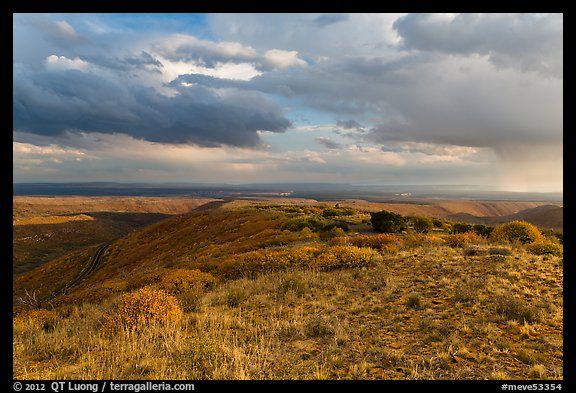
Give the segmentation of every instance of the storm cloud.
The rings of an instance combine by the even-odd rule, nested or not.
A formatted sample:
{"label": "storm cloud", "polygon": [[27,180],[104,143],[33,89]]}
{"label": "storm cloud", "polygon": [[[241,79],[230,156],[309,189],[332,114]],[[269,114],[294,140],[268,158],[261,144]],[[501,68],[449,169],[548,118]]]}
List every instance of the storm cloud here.
{"label": "storm cloud", "polygon": [[400,18],[393,25],[401,37],[403,47],[423,51],[436,51],[450,54],[477,55],[487,55],[492,63],[499,67],[511,67],[526,71],[534,71],[547,75],[561,78],[563,74],[563,14],[460,14],[451,16],[430,14],[411,14]]}
{"label": "storm cloud", "polygon": [[328,138],[324,137],[318,137],[320,138],[316,138],[316,141],[328,149],[339,149],[343,147],[338,143]]}
{"label": "storm cloud", "polygon": [[325,14],[317,17],[313,20],[313,23],[322,28],[333,24],[345,21],[349,19],[349,15],[345,14]]}
{"label": "storm cloud", "polygon": [[181,89],[178,94],[171,97],[160,94],[148,87],[120,83],[97,75],[76,70],[29,72],[25,67],[14,72],[13,105],[14,130],[47,135],[58,135],[71,130],[107,133],[122,133],[153,142],[172,143],[193,143],[202,146],[217,146],[223,144],[239,146],[257,146],[260,142],[258,131],[283,132],[290,126],[290,122],[275,103],[260,93],[228,91],[224,93],[200,86]]}
{"label": "storm cloud", "polygon": [[[523,174],[525,184],[552,184],[561,188],[563,128],[563,14],[347,14],[222,14],[196,15],[14,14],[13,66],[13,136],[19,160],[33,171],[33,165],[45,151],[55,157],[51,164],[55,172],[78,159],[89,168],[102,157],[125,157],[125,151],[106,156],[115,143],[124,143],[158,157],[158,168],[174,170],[183,161],[207,169],[196,160],[182,157],[193,153],[206,160],[210,153],[219,153],[211,162],[226,161],[225,172],[235,181],[235,174],[273,179],[280,178],[269,170],[296,181],[304,172],[312,179],[341,181],[340,174],[377,183],[409,176],[431,182],[434,171],[443,184],[455,179],[484,178],[487,183],[501,178],[507,185]],[[154,164],[135,151],[122,176],[140,167],[154,174]],[[234,162],[223,158],[233,152]]]}

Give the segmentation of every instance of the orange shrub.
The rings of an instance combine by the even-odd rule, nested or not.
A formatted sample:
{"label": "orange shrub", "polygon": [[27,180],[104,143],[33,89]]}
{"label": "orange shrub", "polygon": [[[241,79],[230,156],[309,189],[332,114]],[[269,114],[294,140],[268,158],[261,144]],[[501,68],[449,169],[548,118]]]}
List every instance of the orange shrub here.
{"label": "orange shrub", "polygon": [[370,248],[365,247],[361,248],[353,246],[334,246],[323,249],[317,256],[312,266],[320,270],[326,271],[345,268],[357,268],[369,266],[371,264],[380,257],[378,252]]}
{"label": "orange shrub", "polygon": [[182,317],[182,310],[176,298],[163,290],[147,286],[126,294],[122,296],[119,304],[113,314],[106,316],[107,322],[104,330],[113,331],[125,329],[134,331],[145,325],[156,322],[162,323],[175,322],[179,321]]}
{"label": "orange shrub", "polygon": [[168,292],[168,293],[177,295],[192,290],[207,289],[211,287],[215,284],[216,280],[212,274],[203,272],[196,269],[173,269],[160,279],[160,287]]}
{"label": "orange shrub", "polygon": [[426,246],[436,246],[441,245],[445,242],[437,236],[428,234],[420,233],[416,233],[407,235],[403,239],[403,244],[405,248],[412,248]]}
{"label": "orange shrub", "polygon": [[526,250],[530,253],[536,255],[544,255],[548,254],[560,257],[563,256],[563,249],[562,245],[553,242],[547,241],[541,241],[533,243],[526,246]]}
{"label": "orange shrub", "polygon": [[290,249],[287,254],[291,266],[298,267],[303,267],[310,266],[319,250],[319,247],[309,246],[301,247]]}
{"label": "orange shrub", "polygon": [[455,248],[468,246],[473,245],[483,244],[487,241],[481,236],[474,232],[465,232],[463,233],[452,234],[444,236],[444,241],[447,246]]}
{"label": "orange shrub", "polygon": [[402,238],[400,236],[393,234],[379,234],[377,235],[363,235],[349,238],[349,243],[355,246],[362,247],[369,247],[380,251],[393,252],[398,252],[399,246],[402,242]]}
{"label": "orange shrub", "polygon": [[321,270],[330,270],[342,268],[353,268],[367,266],[381,256],[378,252],[370,248],[338,245],[318,247],[308,246],[281,250],[267,251],[254,251],[240,255],[235,264],[228,260],[225,267],[225,273],[228,278],[232,278],[244,276],[253,277],[259,274],[277,271],[284,271],[292,269],[304,269],[311,268]]}

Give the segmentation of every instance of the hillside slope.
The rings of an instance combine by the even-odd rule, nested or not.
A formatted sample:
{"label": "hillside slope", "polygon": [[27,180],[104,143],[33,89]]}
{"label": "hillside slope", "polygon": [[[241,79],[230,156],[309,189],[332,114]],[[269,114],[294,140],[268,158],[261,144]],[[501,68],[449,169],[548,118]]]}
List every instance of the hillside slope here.
{"label": "hillside slope", "polygon": [[[115,240],[105,252],[103,263],[93,274],[42,310],[18,309],[14,322],[14,376],[23,379],[497,379],[562,379],[563,355],[562,256],[532,254],[523,245],[491,244],[488,239],[460,234],[390,234],[361,236],[328,228],[334,217],[326,218],[324,207],[238,202],[231,202],[168,218]],[[25,290],[47,292],[74,278],[86,263],[94,249],[84,249],[53,261],[14,279],[15,297]],[[134,299],[141,288],[150,288],[160,299],[168,297],[182,310],[177,319],[163,326],[132,314],[139,309],[120,307],[125,299]],[[112,330],[110,321],[135,321],[141,321],[136,330]],[[150,296],[137,304],[151,304],[146,310],[155,310],[162,305]],[[368,214],[356,212],[346,219],[360,221]],[[315,233],[307,228],[327,225]]]}
{"label": "hillside slope", "polygon": [[184,213],[213,200],[178,197],[153,198],[147,197],[84,197],[72,196],[50,197],[36,197],[14,196],[13,201],[13,274],[17,275],[26,272],[68,252],[96,245],[113,239],[172,215]]}
{"label": "hillside slope", "polygon": [[546,228],[558,230],[563,230],[563,207],[554,205],[543,205],[532,208],[522,210],[513,214],[502,215],[498,216],[478,216],[467,213],[461,213],[448,215],[446,218],[457,221],[461,221],[471,223],[497,224],[515,220],[519,220],[528,222],[541,228]]}
{"label": "hillside slope", "polygon": [[[105,263],[85,282],[77,286],[69,296],[90,298],[96,293],[111,294],[102,288],[111,280],[121,280],[128,276],[131,285],[139,285],[153,279],[154,272],[183,264],[191,266],[202,264],[207,265],[216,258],[270,246],[283,233],[279,229],[282,222],[287,216],[281,213],[261,211],[252,209],[229,210],[217,208],[173,216],[122,237],[113,242],[105,254]],[[40,295],[47,295],[55,288],[63,286],[65,282],[61,273],[63,262],[67,267],[66,271],[79,271],[86,262],[84,253],[76,252],[49,262],[15,279],[15,295],[21,296],[25,289],[38,291]]]}

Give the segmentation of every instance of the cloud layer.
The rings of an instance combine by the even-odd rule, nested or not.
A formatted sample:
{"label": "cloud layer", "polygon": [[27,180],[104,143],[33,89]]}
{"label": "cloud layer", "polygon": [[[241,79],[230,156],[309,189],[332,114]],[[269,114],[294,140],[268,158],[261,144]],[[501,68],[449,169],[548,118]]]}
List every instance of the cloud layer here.
{"label": "cloud layer", "polygon": [[[14,23],[13,107],[15,152],[20,158],[39,159],[32,146],[59,148],[64,152],[81,150],[83,159],[107,154],[90,135],[107,135],[145,150],[154,145],[162,159],[155,161],[159,166],[174,169],[165,153],[178,147],[204,157],[200,150],[236,152],[229,178],[235,178],[234,172],[267,178],[259,163],[284,178],[318,174],[336,181],[356,176],[364,181],[389,182],[402,177],[427,180],[434,178],[443,183],[469,178],[508,182],[529,167],[534,176],[524,176],[523,184],[553,183],[562,188],[563,96],[563,14],[212,14],[200,17],[184,15],[175,20],[153,15],[138,16],[15,14]],[[136,167],[141,155],[128,155]],[[145,18],[149,23],[136,23],[134,18]],[[491,176],[481,176],[481,171],[492,171]],[[68,170],[63,159],[61,169]]]}

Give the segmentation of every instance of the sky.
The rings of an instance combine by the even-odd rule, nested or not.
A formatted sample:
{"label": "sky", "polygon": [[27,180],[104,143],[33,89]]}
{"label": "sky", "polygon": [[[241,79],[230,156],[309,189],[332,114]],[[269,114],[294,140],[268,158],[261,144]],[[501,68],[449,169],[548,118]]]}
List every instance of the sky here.
{"label": "sky", "polygon": [[227,183],[327,182],[358,184],[478,185],[510,191],[563,192],[563,14],[225,14],[26,14],[13,14],[13,182],[65,182],[88,181]]}

